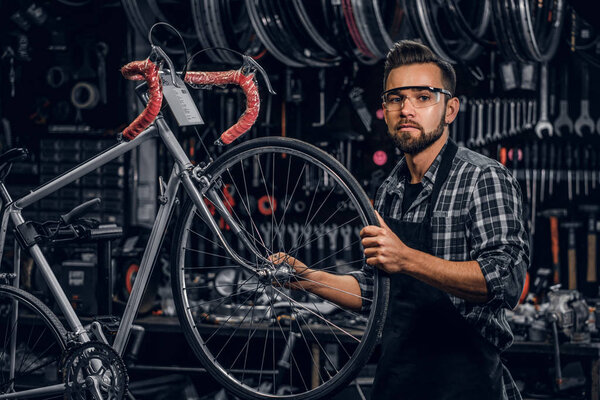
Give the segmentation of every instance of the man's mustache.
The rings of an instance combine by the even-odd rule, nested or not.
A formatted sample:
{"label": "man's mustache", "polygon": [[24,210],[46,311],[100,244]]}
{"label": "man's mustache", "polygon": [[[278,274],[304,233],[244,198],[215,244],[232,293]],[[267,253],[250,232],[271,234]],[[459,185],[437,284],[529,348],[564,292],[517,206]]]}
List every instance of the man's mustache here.
{"label": "man's mustache", "polygon": [[401,126],[406,125],[416,128],[420,130],[424,130],[423,129],[420,124],[410,120],[401,120],[396,124],[395,129],[398,130],[399,130]]}

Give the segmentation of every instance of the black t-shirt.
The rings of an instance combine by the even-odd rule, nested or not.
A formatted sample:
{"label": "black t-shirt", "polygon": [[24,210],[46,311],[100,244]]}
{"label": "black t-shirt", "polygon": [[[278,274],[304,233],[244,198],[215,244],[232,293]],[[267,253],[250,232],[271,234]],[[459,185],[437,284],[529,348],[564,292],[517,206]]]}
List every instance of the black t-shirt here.
{"label": "black t-shirt", "polygon": [[405,187],[402,204],[403,215],[409,208],[416,199],[423,188],[423,186],[421,182],[413,184],[406,182]]}

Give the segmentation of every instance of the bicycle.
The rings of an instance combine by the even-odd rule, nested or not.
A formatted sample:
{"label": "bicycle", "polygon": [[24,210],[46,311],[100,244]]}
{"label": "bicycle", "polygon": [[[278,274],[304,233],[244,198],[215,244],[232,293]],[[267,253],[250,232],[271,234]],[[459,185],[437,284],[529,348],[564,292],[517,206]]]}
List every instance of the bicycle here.
{"label": "bicycle", "polygon": [[[76,398],[118,399],[126,395],[128,378],[123,358],[132,326],[174,209],[181,196],[185,197],[173,236],[171,271],[172,290],[178,317],[185,337],[208,372],[223,386],[239,397],[258,399],[314,399],[333,394],[344,387],[367,362],[379,337],[386,312],[388,280],[374,269],[374,291],[362,298],[362,311],[349,310],[302,291],[288,289],[288,284],[298,279],[289,263],[274,264],[268,256],[281,251],[299,258],[313,257],[313,244],[317,243],[317,259],[308,263],[313,268],[339,273],[361,270],[365,265],[364,254],[355,255],[360,238],[348,242],[349,232],[377,222],[372,206],[357,182],[339,162],[320,149],[299,140],[280,137],[257,138],[237,144],[216,159],[193,165],[161,113],[163,90],[175,91],[177,102],[167,101],[173,113],[188,118],[190,104],[185,103],[185,83],[200,85],[240,84],[246,96],[246,110],[238,122],[219,137],[219,144],[227,145],[247,131],[257,119],[260,99],[256,83],[257,71],[267,76],[257,63],[245,55],[241,69],[222,72],[188,72],[179,76],[167,55],[153,43],[150,58],[125,65],[121,71],[126,78],[145,81],[136,89],[147,102],[145,110],[123,132],[117,144],[14,201],[3,183],[13,162],[26,157],[25,149],[13,149],[0,156],[0,196],[2,203],[0,250],[2,256],[9,220],[15,227],[14,272],[1,274],[0,297],[0,399],[60,396]],[[128,301],[112,344],[107,340],[102,323],[95,321],[85,328],[64,293],[40,246],[67,232],[77,234],[78,221],[98,200],[89,200],[52,223],[38,224],[24,219],[21,210],[153,138],[159,138],[175,161],[168,182],[160,181],[159,209]],[[68,327],[39,299],[19,288],[21,248],[29,251],[61,312]],[[338,246],[333,231],[344,234],[343,246]],[[263,197],[260,213],[254,209],[257,196]],[[329,249],[319,246],[329,236]],[[295,207],[303,200],[305,207]],[[312,230],[321,232],[313,238]]]}

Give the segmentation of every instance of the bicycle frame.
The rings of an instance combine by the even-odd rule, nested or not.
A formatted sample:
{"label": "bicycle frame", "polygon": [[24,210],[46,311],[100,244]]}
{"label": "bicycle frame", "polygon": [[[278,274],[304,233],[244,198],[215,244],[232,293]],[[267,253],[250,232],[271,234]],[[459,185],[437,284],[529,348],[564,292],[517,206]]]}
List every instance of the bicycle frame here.
{"label": "bicycle frame", "polygon": [[[132,141],[119,143],[106,150],[32,191],[20,199],[13,201],[4,184],[0,182],[0,195],[3,205],[0,235],[0,258],[2,255],[9,218],[15,226],[25,223],[22,213],[23,209],[53,193],[83,176],[135,148],[150,139],[159,137],[175,160],[160,207],[141,261],[140,266],[117,333],[112,347],[119,355],[123,356],[135,317],[159,252],[176,200],[178,190],[181,184],[196,206],[201,216],[232,258],[245,268],[256,274],[261,272],[239,257],[226,241],[204,201],[204,197],[208,197],[234,232],[259,259],[266,260],[248,240],[240,227],[232,217],[210,183],[210,179],[202,174],[202,169],[197,172],[164,119],[159,115],[153,124]],[[83,343],[91,340],[68,300],[39,245],[35,244],[29,248],[30,254],[38,266],[42,275],[76,339]],[[59,384],[10,394],[0,395],[0,399],[5,399],[59,393],[64,390],[64,384]],[[15,246],[14,272],[18,278],[13,281],[17,287],[20,265],[20,246]],[[199,191],[197,180],[203,188]]]}

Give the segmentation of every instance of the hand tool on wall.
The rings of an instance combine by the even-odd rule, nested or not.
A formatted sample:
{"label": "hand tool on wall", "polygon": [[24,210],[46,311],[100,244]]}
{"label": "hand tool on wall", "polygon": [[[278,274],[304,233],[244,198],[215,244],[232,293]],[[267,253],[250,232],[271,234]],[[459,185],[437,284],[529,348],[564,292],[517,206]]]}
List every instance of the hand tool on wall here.
{"label": "hand tool on wall", "polygon": [[458,137],[457,144],[460,146],[465,146],[467,143],[466,133],[467,131],[467,121],[466,116],[467,118],[468,101],[467,97],[461,95],[460,99],[460,103],[459,110],[457,118],[457,123]]}
{"label": "hand tool on wall", "polygon": [[533,236],[535,233],[535,224],[537,213],[536,214],[537,208],[536,209],[537,200],[537,193],[539,160],[539,145],[538,141],[535,141],[532,146],[531,157],[531,165],[533,172],[532,186],[531,207],[532,212],[531,213],[530,231]]}
{"label": "hand tool on wall", "polygon": [[328,270],[334,270],[334,268],[337,264],[338,245],[337,246],[338,238],[339,229],[338,231],[338,225],[334,223],[330,226],[326,226],[326,233],[328,237],[329,241],[329,248],[330,252],[328,257],[324,264]]}
{"label": "hand tool on wall", "polygon": [[486,122],[485,135],[485,143],[489,144],[493,142],[494,139],[493,134],[493,125],[494,107],[494,103],[490,98],[485,101]]}
{"label": "hand tool on wall", "polygon": [[526,142],[523,147],[523,162],[525,173],[525,179],[526,193],[528,201],[532,202],[531,191],[531,151],[531,146],[529,142]]}
{"label": "hand tool on wall", "polygon": [[570,142],[567,142],[565,149],[565,156],[567,172],[568,197],[569,201],[573,201],[573,184],[572,179],[573,175],[572,171],[573,163],[573,159],[572,148]]}
{"label": "hand tool on wall", "polygon": [[477,135],[474,143],[476,147],[480,148],[485,145],[484,134],[484,100],[480,99],[476,102],[477,112]]}
{"label": "hand tool on wall", "polygon": [[340,232],[342,239],[343,257],[344,261],[348,263],[352,261],[352,249],[351,242],[352,228],[348,223],[340,228]]}
{"label": "hand tool on wall", "polygon": [[559,101],[559,113],[558,117],[554,120],[554,129],[557,135],[561,136],[562,134],[567,135],[573,133],[573,123],[569,115],[568,108],[568,69],[566,65],[561,74],[560,96]]}
{"label": "hand tool on wall", "polygon": [[551,248],[552,260],[553,282],[555,284],[560,284],[560,262],[559,229],[559,218],[565,217],[567,214],[567,209],[548,209],[540,212],[540,215],[549,219],[550,229]]}
{"label": "hand tool on wall", "polygon": [[573,156],[572,154],[573,161],[573,165],[575,177],[575,195],[578,196],[580,195],[581,168],[580,149],[580,145],[576,143],[572,146]]}
{"label": "hand tool on wall", "polygon": [[541,168],[540,191],[540,203],[543,203],[545,198],[545,186],[547,170],[548,150],[548,145],[547,141],[542,141],[541,145],[540,170]]}
{"label": "hand tool on wall", "polygon": [[313,226],[308,224],[301,228],[301,234],[297,245],[298,247],[302,246],[305,250],[305,259],[301,261],[303,261],[306,265],[310,267],[314,267],[312,263],[313,258],[312,251],[312,238],[311,238],[313,230]]}
{"label": "hand tool on wall", "polygon": [[504,138],[508,137],[509,123],[509,104],[507,99],[502,99],[501,102],[501,111],[502,115],[501,118],[502,122],[501,127],[501,137]]}
{"label": "hand tool on wall", "polygon": [[553,132],[553,127],[549,120],[548,115],[548,63],[542,63],[540,69],[540,115],[538,120],[535,126],[535,132],[537,136],[541,139],[545,136],[552,136]]}
{"label": "hand tool on wall", "polygon": [[585,197],[589,195],[589,187],[590,167],[591,157],[590,153],[591,151],[589,146],[584,144],[582,149],[583,157],[583,175],[584,193]]}
{"label": "hand tool on wall", "polygon": [[493,100],[494,114],[494,129],[493,133],[492,138],[494,141],[499,142],[502,138],[500,127],[501,117],[501,107],[502,105],[500,99],[496,98]]}
{"label": "hand tool on wall", "polygon": [[469,100],[468,113],[469,111],[469,136],[466,142],[466,146],[471,149],[475,147],[476,132],[477,126],[477,108],[475,100]]}
{"label": "hand tool on wall", "polygon": [[517,133],[515,124],[515,117],[516,105],[515,100],[511,99],[510,101],[509,99],[509,127],[508,134],[509,136],[513,136]]}
{"label": "hand tool on wall", "polygon": [[549,184],[548,193],[551,198],[553,194],[553,189],[555,176],[556,158],[556,147],[555,143],[550,143],[548,151],[549,153],[548,163],[549,177]]}
{"label": "hand tool on wall", "polygon": [[582,86],[581,87],[580,114],[576,121],[574,126],[576,134],[581,137],[593,134],[595,129],[594,122],[591,118],[589,112],[589,68],[587,63],[583,62],[580,69]]}
{"label": "hand tool on wall", "polygon": [[317,260],[314,264],[315,268],[323,268],[323,266],[326,266],[325,261],[325,248],[326,230],[326,226],[322,224],[314,226],[314,232],[317,237]]}
{"label": "hand tool on wall", "polygon": [[577,290],[577,267],[576,230],[582,226],[582,222],[573,221],[568,222],[564,222],[560,225],[564,228],[568,230],[568,286],[569,290]]}
{"label": "hand tool on wall", "polygon": [[596,204],[583,204],[578,207],[582,212],[586,213],[588,217],[587,222],[587,268],[586,281],[594,283],[597,282],[597,259],[596,255],[597,243],[597,233],[596,226],[598,213],[600,210],[600,206]]}

